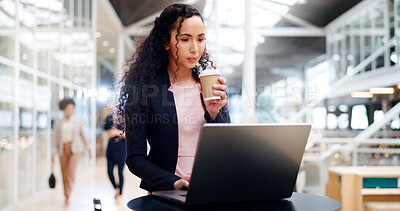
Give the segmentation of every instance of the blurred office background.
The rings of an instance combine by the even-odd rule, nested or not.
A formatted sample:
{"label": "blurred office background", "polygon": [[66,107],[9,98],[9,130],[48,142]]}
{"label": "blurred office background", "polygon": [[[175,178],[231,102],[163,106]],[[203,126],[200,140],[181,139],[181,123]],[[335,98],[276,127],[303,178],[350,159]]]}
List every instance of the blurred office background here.
{"label": "blurred office background", "polygon": [[[202,13],[206,27],[207,46],[218,68],[226,79],[228,87],[230,115],[233,123],[278,122],[282,123],[305,122],[312,123],[313,128],[304,156],[298,189],[303,192],[320,195],[327,195],[328,168],[332,166],[366,165],[381,166],[398,166],[400,162],[400,103],[400,67],[398,63],[400,38],[400,0],[198,0],[176,1],[150,0],[0,0],[0,210],[9,210],[22,203],[49,193],[47,180],[51,170],[51,139],[53,122],[63,116],[58,107],[59,100],[69,96],[76,101],[75,115],[83,120],[86,134],[92,148],[96,149],[97,159],[90,160],[86,154],[80,165],[80,169],[94,169],[98,160],[104,156],[105,144],[102,128],[107,111],[106,107],[113,103],[114,76],[120,78],[122,66],[135,50],[134,40],[146,35],[155,19],[166,5],[175,2],[194,4]],[[273,113],[274,118],[265,118],[265,109]],[[60,173],[56,167],[56,174],[61,185]]]}

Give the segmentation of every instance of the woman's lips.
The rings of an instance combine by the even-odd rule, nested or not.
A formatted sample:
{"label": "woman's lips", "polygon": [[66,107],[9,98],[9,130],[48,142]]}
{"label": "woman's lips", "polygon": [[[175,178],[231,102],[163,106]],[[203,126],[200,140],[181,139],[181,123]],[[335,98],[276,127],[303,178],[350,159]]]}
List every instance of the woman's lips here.
{"label": "woman's lips", "polygon": [[191,62],[196,62],[197,61],[197,57],[191,57],[187,59]]}

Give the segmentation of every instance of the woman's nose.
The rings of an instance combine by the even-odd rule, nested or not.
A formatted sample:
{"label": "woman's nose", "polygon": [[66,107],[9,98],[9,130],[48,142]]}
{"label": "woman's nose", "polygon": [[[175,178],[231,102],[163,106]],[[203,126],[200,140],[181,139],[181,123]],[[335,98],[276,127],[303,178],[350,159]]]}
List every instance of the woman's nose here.
{"label": "woman's nose", "polygon": [[190,52],[192,53],[196,53],[198,50],[198,46],[196,42],[195,42],[191,45]]}

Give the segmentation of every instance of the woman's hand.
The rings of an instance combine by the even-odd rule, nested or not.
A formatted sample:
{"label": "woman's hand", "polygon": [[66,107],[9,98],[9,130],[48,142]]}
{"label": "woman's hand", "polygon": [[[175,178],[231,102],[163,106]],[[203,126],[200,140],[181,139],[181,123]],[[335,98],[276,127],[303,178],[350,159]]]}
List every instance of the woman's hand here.
{"label": "woman's hand", "polygon": [[111,129],[105,131],[105,132],[110,140],[110,138],[118,137],[117,138],[115,141],[119,141],[121,139],[125,138],[125,135],[124,131],[113,128]]}
{"label": "woman's hand", "polygon": [[215,90],[213,92],[214,95],[221,96],[221,99],[218,99],[205,101],[206,108],[212,120],[213,119],[214,120],[217,116],[219,112],[219,111],[223,106],[227,104],[227,97],[226,93],[227,87],[223,78],[221,77],[219,77],[220,85],[213,85],[213,87]]}
{"label": "woman's hand", "polygon": [[124,138],[125,138],[125,134],[122,130],[116,129],[112,129],[112,136],[110,137],[118,137],[119,139]]}
{"label": "woman's hand", "polygon": [[116,137],[120,137],[121,136],[121,132],[123,132],[117,129],[113,128],[111,129],[110,130],[110,138]]}
{"label": "woman's hand", "polygon": [[119,130],[121,138],[127,138],[125,136],[125,132],[121,130]]}
{"label": "woman's hand", "polygon": [[188,173],[186,176],[178,180],[174,183],[174,189],[177,190],[186,190],[189,186],[191,177],[191,173]]}

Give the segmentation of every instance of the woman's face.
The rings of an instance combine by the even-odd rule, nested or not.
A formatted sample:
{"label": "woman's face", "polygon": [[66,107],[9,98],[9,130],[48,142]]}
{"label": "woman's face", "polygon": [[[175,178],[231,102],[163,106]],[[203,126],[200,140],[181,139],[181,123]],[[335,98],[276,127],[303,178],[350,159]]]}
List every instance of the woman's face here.
{"label": "woman's face", "polygon": [[[174,64],[178,57],[177,63],[180,69],[190,70],[190,69],[194,68],[197,63],[202,55],[204,51],[205,47],[205,37],[204,26],[203,22],[199,16],[193,16],[189,18],[185,18],[180,29],[180,35],[177,36],[178,42],[176,39],[177,32],[176,28],[171,31],[171,36],[170,41],[166,48],[169,52],[169,62]],[[179,26],[179,19],[176,25]]]}
{"label": "woman's face", "polygon": [[63,111],[65,115],[66,118],[68,118],[72,116],[74,112],[74,105],[72,104],[68,104],[64,109]]}

